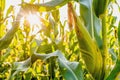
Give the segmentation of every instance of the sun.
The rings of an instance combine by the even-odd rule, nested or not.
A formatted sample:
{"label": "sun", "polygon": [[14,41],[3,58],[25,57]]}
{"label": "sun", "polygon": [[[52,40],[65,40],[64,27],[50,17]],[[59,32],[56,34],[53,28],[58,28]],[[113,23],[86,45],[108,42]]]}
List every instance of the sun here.
{"label": "sun", "polygon": [[34,13],[35,14],[29,13],[26,17],[27,20],[31,26],[38,25],[40,25],[41,24],[39,14],[38,16],[36,12],[36,14]]}

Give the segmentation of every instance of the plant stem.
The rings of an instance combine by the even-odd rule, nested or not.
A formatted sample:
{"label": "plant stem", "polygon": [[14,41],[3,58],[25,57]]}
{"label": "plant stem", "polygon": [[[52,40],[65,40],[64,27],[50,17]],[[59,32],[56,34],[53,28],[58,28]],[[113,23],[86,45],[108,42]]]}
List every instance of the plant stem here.
{"label": "plant stem", "polygon": [[94,32],[93,21],[93,10],[92,9],[93,7],[91,5],[91,25],[92,37],[94,40]]}
{"label": "plant stem", "polygon": [[106,60],[108,56],[108,52],[107,41],[107,32],[106,19],[106,12],[105,12],[102,17],[102,32],[103,46],[103,55],[102,53],[103,57],[103,74],[105,74],[104,77],[106,77],[107,72],[106,68],[107,62]]}
{"label": "plant stem", "polygon": [[118,39],[119,51],[118,58],[120,61],[120,23],[119,21],[118,28]]}

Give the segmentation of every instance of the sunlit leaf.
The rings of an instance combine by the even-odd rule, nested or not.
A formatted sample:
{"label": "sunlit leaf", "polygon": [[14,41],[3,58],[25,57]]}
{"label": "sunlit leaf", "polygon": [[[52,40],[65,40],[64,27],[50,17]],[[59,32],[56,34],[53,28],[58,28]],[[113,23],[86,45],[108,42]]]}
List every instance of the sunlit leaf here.
{"label": "sunlit leaf", "polygon": [[79,0],[80,2],[80,10],[81,16],[83,19],[85,23],[85,25],[87,28],[87,29],[89,32],[92,38],[96,37],[94,38],[96,39],[98,46],[99,44],[100,49],[102,46],[102,40],[100,34],[101,28],[100,19],[96,16],[92,6],[92,0]]}
{"label": "sunlit leaf", "polygon": [[7,48],[11,42],[13,38],[16,31],[17,31],[19,23],[18,25],[17,23],[16,27],[12,27],[11,30],[8,31],[5,36],[0,39],[0,50]]}
{"label": "sunlit leaf", "polygon": [[37,0],[31,0],[30,2],[31,4],[35,2]]}
{"label": "sunlit leaf", "polygon": [[[9,0],[0,0],[0,80],[24,80],[22,79],[29,80],[85,80],[114,80],[117,75],[120,74],[120,58],[119,54],[120,50],[120,22],[117,27],[116,25],[119,17],[111,16],[115,14],[114,13],[114,4],[120,8],[118,1],[112,0],[50,0],[47,3],[46,0],[20,0],[9,3],[6,2]],[[107,44],[109,49],[109,54],[107,56],[103,54],[105,50],[100,46],[104,46],[102,42],[102,38],[104,37],[101,31],[101,27],[102,23],[101,21],[103,21],[106,26],[108,30],[106,40],[108,40]],[[32,25],[31,26],[32,22],[37,22],[34,18],[34,13],[40,16],[38,20],[40,23],[36,25]],[[63,15],[61,15],[61,7],[65,8],[65,12],[63,11]],[[99,20],[103,18],[106,17],[106,21]],[[32,15],[30,16],[27,21],[27,15],[30,14]],[[64,14],[68,10],[68,16],[65,15]],[[60,19],[65,16],[65,21]],[[10,24],[13,26],[8,30]],[[114,2],[108,6],[111,1]],[[77,16],[76,12],[81,15]],[[105,60],[108,64],[104,64]],[[107,66],[108,70],[104,70]],[[104,15],[105,11],[107,15]],[[68,18],[66,21],[66,16]],[[65,23],[68,21],[68,24]],[[70,27],[70,30],[67,28]],[[35,31],[35,33],[31,31]],[[65,5],[68,4],[68,6]],[[20,11],[19,8],[17,8],[20,7]]]}
{"label": "sunlit leaf", "polygon": [[11,49],[9,47],[6,51],[6,53],[0,58],[2,58],[1,61],[4,61],[10,54]]}
{"label": "sunlit leaf", "polygon": [[61,19],[60,18],[59,10],[56,10],[52,12],[52,15],[55,21],[57,22]]}
{"label": "sunlit leaf", "polygon": [[53,31],[54,36],[55,37],[51,39],[55,40],[53,39],[57,37],[56,36],[58,35],[58,26],[56,22],[51,18],[49,18],[50,25]]}
{"label": "sunlit leaf", "polygon": [[0,38],[5,34],[5,30],[4,32],[5,28],[5,26],[6,25],[2,24],[0,26]]}
{"label": "sunlit leaf", "polygon": [[[99,79],[101,75],[102,64],[103,64],[102,60],[102,56],[97,44],[96,43],[92,38],[89,33],[84,24],[81,18],[78,17],[74,10],[73,11],[73,15],[75,23],[74,26],[75,24],[75,29],[77,36],[80,49],[81,53],[82,51],[82,56],[85,62],[87,67],[90,72],[95,78]],[[99,61],[95,61],[98,59],[99,57]]]}
{"label": "sunlit leaf", "polygon": [[0,0],[0,12],[4,10],[5,8],[5,1],[7,0]]}
{"label": "sunlit leaf", "polygon": [[6,16],[6,17],[12,12],[14,7],[12,6],[10,6],[7,11]]}
{"label": "sunlit leaf", "polygon": [[26,10],[27,11],[31,10],[32,11],[41,11],[39,12],[50,11],[55,10],[66,4],[68,1],[71,1],[69,0],[59,0],[55,1],[57,0],[53,0],[42,4],[33,4],[25,3],[21,4],[22,8]]}
{"label": "sunlit leaf", "polygon": [[[61,52],[57,50],[57,51],[54,52],[49,54],[38,54],[36,53],[33,55],[34,56],[22,62],[15,62],[14,66],[15,66],[16,71],[15,72],[18,71],[25,71],[29,68],[31,61],[32,63],[38,59],[40,59],[44,61],[52,57],[56,57],[54,56],[58,57],[58,59],[57,57],[60,68],[62,72],[62,74],[66,80],[68,79],[73,80],[73,79],[76,80],[82,80],[83,78],[83,72],[81,66],[79,62],[70,62],[63,56]],[[16,73],[14,73],[13,77],[15,74]]]}
{"label": "sunlit leaf", "polygon": [[40,45],[37,50],[37,53],[48,53],[52,52],[52,44],[46,44],[44,45]]}

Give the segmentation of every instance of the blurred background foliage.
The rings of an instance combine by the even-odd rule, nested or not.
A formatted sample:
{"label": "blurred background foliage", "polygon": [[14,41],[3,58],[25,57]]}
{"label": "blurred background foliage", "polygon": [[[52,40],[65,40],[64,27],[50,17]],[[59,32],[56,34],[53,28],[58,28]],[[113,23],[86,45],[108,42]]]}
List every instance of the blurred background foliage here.
{"label": "blurred background foliage", "polygon": [[[40,5],[35,6],[32,4],[41,4],[46,3],[46,0],[19,0],[17,4],[12,4],[13,1],[11,0],[11,5],[7,7],[8,1],[9,0],[0,0],[0,80],[6,80],[4,79],[11,80],[65,80],[95,80],[95,77],[92,76],[86,66],[85,62],[82,58],[81,52],[85,52],[84,49],[79,48],[79,42],[77,38],[76,31],[74,28],[72,23],[74,22],[71,16],[73,16],[73,13],[69,12],[71,11],[70,7],[67,3],[69,2],[67,1],[72,1],[73,6],[78,15],[79,16],[77,17],[82,16],[84,22],[87,29],[89,33],[92,38],[94,37],[96,41],[96,43],[101,51],[103,50],[102,47],[102,34],[101,23],[99,19],[98,19],[104,11],[102,8],[101,12],[96,11],[101,9],[94,4],[95,0],[94,0],[93,5],[89,5],[87,10],[85,5],[88,5],[86,4],[82,4],[83,0],[78,0],[74,1],[70,0],[53,0],[53,2],[48,3],[39,8]],[[109,5],[107,8],[106,12],[107,12],[106,18],[107,36],[107,44],[109,53],[107,57],[107,76],[109,75],[117,61],[119,54],[119,43],[118,38],[119,38],[118,34],[120,34],[118,30],[118,24],[120,27],[118,15],[114,15],[114,10],[117,6],[118,11],[120,11],[120,9],[119,0],[117,1],[113,0]],[[34,14],[36,15],[31,15],[34,20],[33,16],[34,17],[38,17],[37,18],[38,21],[35,21],[32,25],[33,19],[31,23],[27,17],[26,17],[19,19],[17,19],[19,13],[20,14],[24,14],[25,17],[27,15]],[[20,13],[18,9],[22,7],[26,12],[22,11],[25,13]],[[116,78],[116,80],[120,80],[119,75]],[[91,13],[91,7],[94,6],[94,11],[93,9]],[[91,2],[92,0],[88,0],[88,3]],[[95,28],[90,28],[93,26]],[[92,16],[94,17],[90,17],[90,15]],[[24,62],[19,62],[22,61]]]}

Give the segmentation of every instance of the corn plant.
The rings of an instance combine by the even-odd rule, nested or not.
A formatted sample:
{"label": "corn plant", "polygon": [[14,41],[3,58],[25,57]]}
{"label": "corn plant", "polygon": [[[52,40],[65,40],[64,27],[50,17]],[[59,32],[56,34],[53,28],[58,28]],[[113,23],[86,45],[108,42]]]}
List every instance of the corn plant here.
{"label": "corn plant", "polygon": [[[6,7],[7,0],[0,0],[0,79],[3,80],[5,79],[10,80],[119,80],[120,64],[120,48],[119,50],[120,44],[120,21],[117,27],[113,25],[117,22],[117,17],[113,16],[113,5],[111,4],[116,4],[119,9],[120,7],[117,0],[52,0],[48,2],[44,2],[44,0],[42,4],[41,0],[31,0],[27,3],[25,0],[21,0],[21,2],[18,6],[21,8],[17,14],[15,10],[16,7],[12,5],[9,7],[6,11]],[[62,23],[61,17],[64,17],[59,14],[64,13],[60,9],[65,6],[67,6],[67,19]],[[9,30],[7,27],[9,23],[12,26]],[[38,19],[30,21],[30,19],[34,19],[35,16]],[[79,12],[76,12],[77,8],[80,8]],[[33,21],[36,24],[32,24]],[[78,4],[78,6],[75,5]]]}

